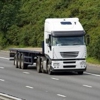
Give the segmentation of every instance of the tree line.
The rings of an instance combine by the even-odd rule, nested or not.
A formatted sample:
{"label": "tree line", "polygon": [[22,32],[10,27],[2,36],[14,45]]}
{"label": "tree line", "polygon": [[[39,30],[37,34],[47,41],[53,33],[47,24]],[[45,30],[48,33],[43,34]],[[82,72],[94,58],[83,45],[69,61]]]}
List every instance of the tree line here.
{"label": "tree line", "polygon": [[85,29],[86,33],[90,35],[90,43],[88,47],[88,56],[94,57],[98,59],[100,59],[100,32],[99,34],[100,26],[100,4],[99,0],[90,0],[92,1],[86,0],[44,0],[0,0],[0,49],[2,49],[9,46],[22,46],[26,47],[28,46],[37,47],[41,46],[41,41],[43,40],[44,22],[46,18],[61,18],[78,17],[83,25],[84,29]]}

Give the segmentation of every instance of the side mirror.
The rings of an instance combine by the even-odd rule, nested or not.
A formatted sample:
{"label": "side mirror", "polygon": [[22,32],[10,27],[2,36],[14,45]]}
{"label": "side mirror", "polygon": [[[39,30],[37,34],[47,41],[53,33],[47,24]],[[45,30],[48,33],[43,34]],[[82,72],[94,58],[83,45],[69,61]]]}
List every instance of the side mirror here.
{"label": "side mirror", "polygon": [[50,34],[47,34],[46,39],[46,43],[48,44],[50,40],[51,36]]}
{"label": "side mirror", "polygon": [[46,38],[46,41],[47,45],[50,49],[51,51],[51,35],[49,33]]}

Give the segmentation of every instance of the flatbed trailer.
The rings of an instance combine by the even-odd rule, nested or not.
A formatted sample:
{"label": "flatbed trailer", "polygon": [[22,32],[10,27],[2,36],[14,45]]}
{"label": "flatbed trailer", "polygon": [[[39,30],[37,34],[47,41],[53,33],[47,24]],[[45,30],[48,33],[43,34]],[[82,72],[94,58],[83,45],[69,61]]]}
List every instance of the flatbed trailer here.
{"label": "flatbed trailer", "polygon": [[14,64],[16,68],[26,69],[28,66],[29,65],[34,65],[32,64],[36,63],[38,57],[40,57],[44,56],[44,55],[41,50],[42,49],[37,49],[37,52],[35,47],[35,51],[34,49],[25,49],[11,48],[13,49],[9,49],[10,53],[10,56],[13,61],[14,59]]}

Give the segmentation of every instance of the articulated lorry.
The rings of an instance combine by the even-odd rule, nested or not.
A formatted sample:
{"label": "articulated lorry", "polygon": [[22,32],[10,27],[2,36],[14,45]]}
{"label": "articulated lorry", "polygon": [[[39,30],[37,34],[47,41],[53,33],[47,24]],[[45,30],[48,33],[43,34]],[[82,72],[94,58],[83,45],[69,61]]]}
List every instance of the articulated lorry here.
{"label": "articulated lorry", "polygon": [[29,66],[27,65],[34,65],[32,64],[36,63],[36,68],[38,73],[42,72],[42,73],[46,72],[49,74],[51,74],[55,72],[64,72],[73,71],[78,73],[79,74],[83,74],[87,67],[86,63],[86,59],[87,53],[85,40],[89,41],[88,40],[88,38],[85,39],[85,32],[78,18],[48,18],[45,20],[44,29],[44,42],[43,40],[41,51],[35,50],[28,50],[24,49],[12,48],[10,50],[10,57],[13,57],[14,59],[14,64],[16,67],[17,68],[25,69]]}

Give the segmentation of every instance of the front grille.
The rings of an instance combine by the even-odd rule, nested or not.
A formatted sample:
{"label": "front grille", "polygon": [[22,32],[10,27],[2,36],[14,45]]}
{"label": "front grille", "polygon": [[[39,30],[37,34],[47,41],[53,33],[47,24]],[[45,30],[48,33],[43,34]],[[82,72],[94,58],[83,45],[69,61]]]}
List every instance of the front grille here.
{"label": "front grille", "polygon": [[79,52],[77,51],[75,52],[60,52],[60,55],[64,58],[77,57]]}
{"label": "front grille", "polygon": [[65,60],[67,61],[63,61],[63,68],[75,68],[76,66],[76,61],[74,60]]}

